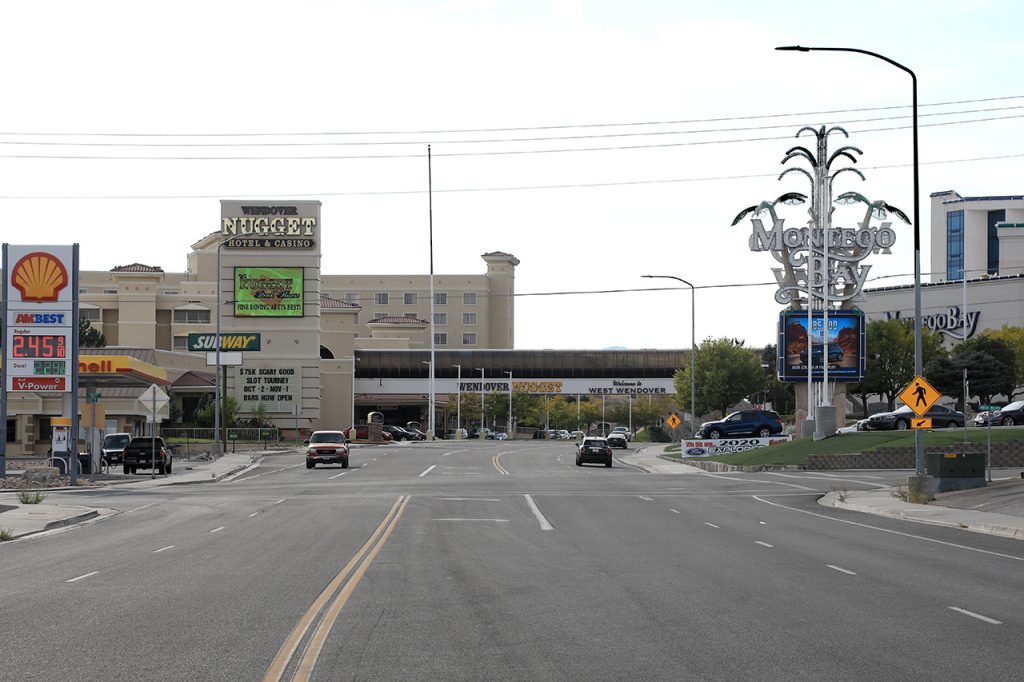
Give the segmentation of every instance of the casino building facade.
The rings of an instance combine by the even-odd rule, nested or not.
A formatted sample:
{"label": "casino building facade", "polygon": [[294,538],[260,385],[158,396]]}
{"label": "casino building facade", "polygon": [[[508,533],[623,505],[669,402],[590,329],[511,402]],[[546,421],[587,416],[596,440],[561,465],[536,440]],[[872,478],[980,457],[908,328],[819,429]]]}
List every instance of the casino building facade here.
{"label": "casino building facade", "polygon": [[[368,411],[383,411],[394,424],[417,420],[426,425],[430,399],[431,283],[428,275],[350,275],[322,273],[320,201],[239,201],[221,201],[221,231],[204,236],[192,245],[184,272],[168,272],[158,263],[131,263],[105,272],[81,271],[78,286],[79,312],[107,340],[104,348],[82,348],[79,359],[80,382],[79,409],[84,420],[93,410],[97,430],[143,433],[147,410],[135,399],[151,383],[157,383],[171,398],[157,418],[180,414],[184,423],[215,390],[216,368],[220,366],[225,393],[238,401],[241,418],[260,415],[285,431],[344,427],[364,419]],[[513,351],[515,255],[498,251],[483,254],[482,274],[436,274],[433,278],[434,404],[438,422],[448,394],[466,391],[508,391],[511,371],[512,389],[548,394],[587,395],[673,393],[671,373],[685,361],[682,351]],[[59,397],[21,392],[8,396],[7,451],[9,455],[45,454],[49,445],[49,419],[62,413]],[[214,352],[219,328],[222,352]]]}

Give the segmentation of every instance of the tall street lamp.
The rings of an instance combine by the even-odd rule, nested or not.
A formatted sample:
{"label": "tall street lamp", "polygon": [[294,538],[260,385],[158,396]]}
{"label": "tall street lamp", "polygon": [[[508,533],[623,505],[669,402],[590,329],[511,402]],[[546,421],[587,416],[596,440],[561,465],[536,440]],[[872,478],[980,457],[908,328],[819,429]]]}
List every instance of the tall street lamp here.
{"label": "tall street lamp", "polygon": [[513,371],[509,370],[503,372],[509,376],[509,412],[507,428],[509,438],[513,438],[514,436],[512,429],[513,418],[512,417],[512,402],[513,380]]}
{"label": "tall street lamp", "polygon": [[480,407],[481,411],[480,418],[480,427],[481,429],[485,427],[485,394],[484,390],[485,372],[484,368],[473,368],[476,370],[481,372],[480,395]]}
{"label": "tall street lamp", "polygon": [[[215,350],[215,381],[214,438],[219,452],[223,453],[225,449],[221,436],[220,424],[221,420],[221,403],[226,387],[222,385],[221,370],[221,310],[222,306],[221,295],[221,251],[223,246],[231,240],[222,237],[217,245],[216,256],[216,313]],[[225,421],[228,415],[224,414]]]}
{"label": "tall street lamp", "polygon": [[693,284],[680,277],[664,275],[644,275],[643,278],[663,278],[672,279],[685,284],[691,288],[691,393],[691,426],[694,433],[696,432],[696,418],[697,420],[695,381],[695,355],[696,351],[695,336],[695,288]]}
{"label": "tall street lamp", "polygon": [[[775,50],[804,52],[815,51],[850,52],[867,55],[883,61],[909,74],[912,81],[912,130],[913,152],[913,219],[914,241],[914,358],[916,376],[922,376],[921,284],[919,200],[919,166],[917,82],[916,74],[909,68],[883,55],[870,51],[857,48],[825,47],[808,47],[798,46],[779,46]],[[923,429],[915,429],[915,472],[917,476],[924,476],[925,469]]]}
{"label": "tall street lamp", "polygon": [[340,357],[341,360],[351,360],[351,401],[350,424],[354,428],[356,423],[355,418],[355,386],[356,364],[358,360],[354,354],[350,357]]}
{"label": "tall street lamp", "polygon": [[457,419],[456,438],[461,438],[461,364],[453,364],[452,366],[457,368]]}

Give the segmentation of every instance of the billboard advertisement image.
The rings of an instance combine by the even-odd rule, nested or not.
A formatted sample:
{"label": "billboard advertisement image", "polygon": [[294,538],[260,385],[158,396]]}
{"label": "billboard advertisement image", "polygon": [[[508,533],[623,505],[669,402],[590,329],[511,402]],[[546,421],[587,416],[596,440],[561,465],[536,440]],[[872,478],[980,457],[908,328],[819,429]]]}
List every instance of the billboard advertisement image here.
{"label": "billboard advertisement image", "polygon": [[234,316],[277,317],[303,317],[303,267],[235,267],[234,272]]}
{"label": "billboard advertisement image", "polygon": [[779,376],[780,381],[807,381],[808,362],[811,363],[812,380],[822,380],[827,361],[830,381],[856,382],[862,380],[864,375],[865,331],[863,312],[858,311],[830,311],[826,331],[823,311],[812,311],[811,329],[808,333],[806,312],[784,312],[780,315],[778,357]]}

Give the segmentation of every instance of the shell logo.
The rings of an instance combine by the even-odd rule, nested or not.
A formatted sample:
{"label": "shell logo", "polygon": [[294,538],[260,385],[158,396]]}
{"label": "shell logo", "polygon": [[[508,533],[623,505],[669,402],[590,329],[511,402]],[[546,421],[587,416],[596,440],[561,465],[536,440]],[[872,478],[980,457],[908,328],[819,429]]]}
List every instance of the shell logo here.
{"label": "shell logo", "polygon": [[11,276],[12,285],[21,292],[23,301],[31,301],[42,302],[57,301],[59,292],[69,284],[68,273],[61,260],[46,252],[32,252],[21,258],[12,269]]}

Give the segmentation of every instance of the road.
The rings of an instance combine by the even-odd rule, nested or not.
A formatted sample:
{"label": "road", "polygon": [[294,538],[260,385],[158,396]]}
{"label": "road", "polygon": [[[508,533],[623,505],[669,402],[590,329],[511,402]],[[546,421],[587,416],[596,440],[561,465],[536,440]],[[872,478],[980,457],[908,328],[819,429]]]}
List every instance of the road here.
{"label": "road", "polygon": [[257,467],[217,484],[55,493],[47,501],[118,510],[90,523],[0,547],[0,593],[3,599],[0,680],[359,680],[882,679],[1011,679],[1020,677],[1020,643],[1024,638],[1024,545],[1017,541],[826,509],[814,503],[819,494],[840,486],[852,490],[886,486],[900,475],[886,472],[658,475],[624,465],[575,467],[571,442],[442,442],[353,448],[350,467],[306,468],[298,451],[268,457]]}

